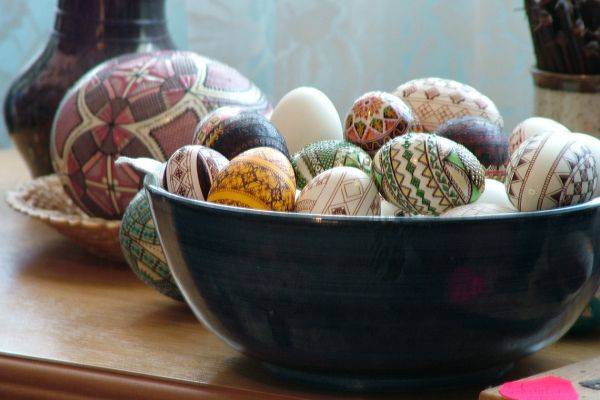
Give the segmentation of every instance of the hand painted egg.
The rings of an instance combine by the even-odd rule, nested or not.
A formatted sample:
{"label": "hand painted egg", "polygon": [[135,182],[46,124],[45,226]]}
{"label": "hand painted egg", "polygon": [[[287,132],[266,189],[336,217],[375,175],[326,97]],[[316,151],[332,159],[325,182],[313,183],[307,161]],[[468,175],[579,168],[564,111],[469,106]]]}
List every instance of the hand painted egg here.
{"label": "hand painted egg", "polygon": [[471,217],[478,216],[499,214],[506,213],[514,213],[518,211],[512,206],[510,208],[501,206],[496,204],[486,203],[481,202],[477,202],[456,207],[449,210],[442,214],[441,217],[447,218],[452,217]]}
{"label": "hand painted egg", "polygon": [[531,137],[542,134],[551,133],[568,133],[570,132],[568,128],[556,121],[545,117],[531,117],[522,121],[513,129],[508,138],[508,151],[511,155],[522,142]]}
{"label": "hand painted egg", "polygon": [[599,176],[596,183],[596,187],[594,191],[593,198],[600,197],[600,140],[597,138],[588,134],[582,133],[572,133],[575,137],[576,140],[580,141],[589,147],[594,157],[597,170]]}
{"label": "hand painted egg", "polygon": [[407,214],[438,215],[451,208],[476,201],[484,189],[484,169],[474,155],[463,146],[443,137],[431,134],[418,134],[410,133],[394,139],[384,145],[374,157],[373,175],[383,197],[399,207]]}
{"label": "hand painted egg", "polygon": [[494,204],[500,207],[505,208],[516,210],[507,195],[504,183],[494,179],[485,179],[485,189],[482,193],[478,200],[474,204],[481,203]]}
{"label": "hand painted egg", "polygon": [[212,114],[201,121],[197,128],[193,142],[208,147],[217,151],[229,159],[232,159],[238,155],[249,149],[259,147],[270,147],[282,152],[287,158],[289,155],[288,150],[285,140],[274,126],[263,116],[257,113],[251,112],[242,112],[229,116],[225,116],[223,112],[217,111],[214,119]]}
{"label": "hand painted egg", "polygon": [[223,64],[190,52],[160,51],[121,56],[101,64],[80,79],[66,95],[60,105],[52,127],[51,153],[54,169],[61,179],[67,192],[82,209],[90,215],[110,219],[119,219],[141,184],[141,176],[128,165],[115,166],[114,162],[119,156],[146,157],[164,161],[177,149],[191,142],[197,123],[210,111],[222,105],[235,105],[267,113],[271,108],[260,90],[235,70]]}
{"label": "hand painted egg", "polygon": [[308,144],[324,140],[343,140],[342,127],[339,115],[331,100],[320,90],[310,87],[299,87],[284,95],[274,109],[271,118],[272,123],[284,137],[291,154],[296,153]]}
{"label": "hand painted egg", "polygon": [[410,108],[396,96],[383,92],[368,92],[354,102],[345,119],[344,136],[346,140],[366,150],[370,155],[374,155],[384,143],[393,138],[419,129],[419,124]]}
{"label": "hand painted egg", "polygon": [[485,169],[485,173],[486,177],[504,181],[509,158],[508,151],[508,138],[501,128],[486,119],[479,117],[466,116],[462,117],[454,118],[443,123],[435,129],[435,133],[454,141],[464,146],[475,155]]}
{"label": "hand painted egg", "polygon": [[211,202],[247,208],[280,211],[293,211],[296,189],[293,169],[287,157],[279,151],[269,147],[260,147],[248,150],[234,158],[218,175],[211,188],[207,199]]}
{"label": "hand painted egg", "polygon": [[434,131],[436,127],[450,119],[463,116],[476,116],[484,118],[503,128],[503,120],[495,104],[487,97],[472,87],[450,79],[434,78],[423,78],[409,81],[397,87],[393,93],[400,98],[411,107],[421,125],[423,131],[428,132]]}
{"label": "hand painted egg", "polygon": [[534,136],[524,141],[515,151],[512,155],[507,171],[505,186],[510,201],[519,211],[533,211],[561,207],[585,202],[591,199],[597,183],[597,169],[594,158],[589,147],[571,136],[559,133]]}
{"label": "hand painted egg", "polygon": [[372,160],[368,153],[359,147],[347,142],[336,140],[330,141],[322,141],[308,145],[292,156],[291,161],[295,174],[297,187],[301,189],[313,178],[322,172],[334,167],[343,166],[358,168],[370,176]]}
{"label": "hand painted egg", "polygon": [[163,179],[163,187],[168,191],[175,194],[189,198],[200,200],[205,200],[212,184],[218,174],[229,162],[225,157],[216,151],[199,145],[188,145],[177,150],[169,159],[166,166]]}
{"label": "hand painted egg", "polygon": [[371,177],[360,170],[352,167],[335,167],[321,173],[311,180],[302,190],[295,207],[295,211],[301,213],[336,215],[363,216],[379,216],[381,212],[380,195]]}
{"label": "hand painted egg", "polygon": [[183,301],[183,298],[176,284],[166,261],[152,217],[151,210],[145,193],[142,189],[132,200],[126,210],[121,223],[119,234],[121,249],[127,263],[138,278],[142,280],[145,284],[163,294],[176,300]]}

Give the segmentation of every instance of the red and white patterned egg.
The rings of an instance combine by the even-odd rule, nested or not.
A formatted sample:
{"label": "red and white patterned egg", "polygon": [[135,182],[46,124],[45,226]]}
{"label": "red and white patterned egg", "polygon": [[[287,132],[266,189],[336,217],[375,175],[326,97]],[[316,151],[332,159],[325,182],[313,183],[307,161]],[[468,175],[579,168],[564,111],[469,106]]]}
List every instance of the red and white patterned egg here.
{"label": "red and white patterned egg", "polygon": [[163,185],[166,190],[172,193],[189,198],[200,200],[206,200],[213,182],[221,170],[227,166],[229,162],[225,157],[215,150],[199,145],[187,145],[177,150],[169,159],[166,166],[163,181]]}
{"label": "red and white patterned egg", "polygon": [[268,114],[272,109],[260,90],[232,67],[191,52],[172,51],[127,54],[101,64],[81,78],[65,96],[59,107],[52,127],[51,154],[54,169],[61,179],[68,194],[89,215],[110,219],[119,219],[141,185],[141,176],[128,165],[115,165],[115,160],[120,156],[153,158],[163,162],[177,149],[192,142],[193,133],[200,120],[209,112],[221,106],[233,105]]}
{"label": "red and white patterned egg", "polygon": [[450,119],[465,116],[476,116],[486,118],[503,129],[503,120],[496,106],[492,100],[472,87],[454,80],[433,77],[412,80],[398,86],[393,93],[409,105],[416,115],[424,132],[433,132],[437,126]]}
{"label": "red and white patterned egg", "polygon": [[346,116],[344,130],[344,139],[362,148],[372,156],[378,151],[384,143],[393,138],[418,129],[419,123],[410,108],[396,96],[385,92],[373,91],[364,94],[355,101]]}

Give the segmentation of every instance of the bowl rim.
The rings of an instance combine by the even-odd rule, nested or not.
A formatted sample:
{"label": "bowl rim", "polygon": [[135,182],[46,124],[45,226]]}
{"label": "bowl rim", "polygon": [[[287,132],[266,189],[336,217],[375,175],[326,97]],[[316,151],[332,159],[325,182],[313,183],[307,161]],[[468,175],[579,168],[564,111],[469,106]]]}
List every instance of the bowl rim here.
{"label": "bowl rim", "polygon": [[263,218],[267,217],[284,221],[321,223],[325,222],[338,223],[388,223],[417,224],[421,223],[430,224],[453,223],[471,221],[501,222],[513,220],[525,221],[531,219],[552,217],[575,213],[600,207],[600,197],[594,198],[587,202],[579,204],[557,208],[535,211],[520,211],[509,213],[490,214],[470,216],[457,216],[445,217],[422,215],[409,217],[395,216],[359,216],[314,214],[254,209],[245,208],[203,201],[185,197],[169,192],[160,185],[160,177],[153,173],[147,173],[144,179],[144,189],[148,192],[152,192],[188,207],[196,207],[234,216],[259,216]]}

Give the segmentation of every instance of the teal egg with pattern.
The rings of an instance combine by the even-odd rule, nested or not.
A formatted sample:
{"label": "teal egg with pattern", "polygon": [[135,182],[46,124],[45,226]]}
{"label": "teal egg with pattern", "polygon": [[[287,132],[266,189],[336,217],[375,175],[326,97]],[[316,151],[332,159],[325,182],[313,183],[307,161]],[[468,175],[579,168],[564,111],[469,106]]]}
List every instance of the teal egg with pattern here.
{"label": "teal egg with pattern", "polygon": [[182,295],[171,273],[159,240],[158,234],[154,225],[149,204],[143,189],[132,199],[125,212],[121,224],[119,235],[121,249],[127,263],[134,273],[140,279],[148,286],[169,297],[179,301],[183,301]]}
{"label": "teal egg with pattern", "polygon": [[295,175],[297,188],[302,189],[313,178],[325,171],[337,167],[354,167],[359,169],[371,176],[372,159],[366,151],[359,147],[351,143],[340,140],[328,140],[313,143],[305,146],[291,157],[291,161]]}
{"label": "teal egg with pattern", "polygon": [[475,156],[463,146],[451,140],[432,134],[410,133],[387,142],[376,154],[373,160],[373,176],[381,194],[386,200],[394,204],[410,215],[439,215],[452,208],[474,202],[479,198],[485,187],[485,170]]}

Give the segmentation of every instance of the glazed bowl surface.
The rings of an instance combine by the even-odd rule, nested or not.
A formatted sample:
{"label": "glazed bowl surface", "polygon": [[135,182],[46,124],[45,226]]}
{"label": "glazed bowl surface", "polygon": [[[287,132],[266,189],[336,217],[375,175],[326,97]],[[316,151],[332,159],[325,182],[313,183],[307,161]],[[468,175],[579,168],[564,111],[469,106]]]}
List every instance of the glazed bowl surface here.
{"label": "glazed bowl surface", "polygon": [[516,360],[538,350],[559,339],[568,330],[591,299],[600,280],[600,201],[547,211],[464,218],[341,217],[248,210],[182,198],[162,190],[155,176],[147,175],[145,185],[161,241],[172,272],[189,305],[205,326],[239,352],[264,362],[272,370],[294,378],[330,383],[340,387],[366,389],[373,379],[384,387],[400,380],[401,386],[442,385],[457,382],[471,382],[475,375],[491,379]]}

